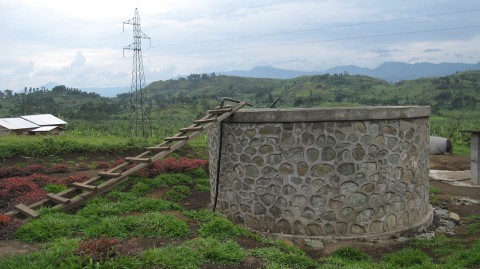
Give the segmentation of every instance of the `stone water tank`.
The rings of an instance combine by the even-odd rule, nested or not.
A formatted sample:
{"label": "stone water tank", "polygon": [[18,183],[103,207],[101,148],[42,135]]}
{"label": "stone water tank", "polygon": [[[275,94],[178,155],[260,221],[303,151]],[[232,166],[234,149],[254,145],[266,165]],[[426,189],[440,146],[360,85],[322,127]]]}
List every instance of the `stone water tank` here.
{"label": "stone water tank", "polygon": [[414,106],[396,107],[323,108],[301,109],[263,109],[241,110],[209,131],[210,168],[212,207],[232,220],[254,230],[297,237],[340,238],[350,239],[359,238],[381,238],[412,229],[419,229],[429,225],[432,220],[432,209],[429,204],[428,157],[430,107]]}

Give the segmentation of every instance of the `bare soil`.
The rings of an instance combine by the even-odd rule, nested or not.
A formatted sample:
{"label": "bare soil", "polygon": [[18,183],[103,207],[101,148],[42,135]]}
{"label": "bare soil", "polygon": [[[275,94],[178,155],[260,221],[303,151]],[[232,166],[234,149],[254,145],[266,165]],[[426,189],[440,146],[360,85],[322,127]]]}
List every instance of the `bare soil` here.
{"label": "bare soil", "polygon": [[[347,246],[347,245],[356,247],[368,254],[372,256],[374,260],[379,260],[384,254],[397,251],[405,247],[406,243],[398,242],[395,237],[389,240],[353,241],[341,241],[328,243],[321,249],[316,249],[305,246],[301,246],[309,256],[315,259],[328,255],[340,247]],[[480,205],[467,206],[454,204],[454,198],[461,196],[480,200],[480,188],[472,188],[452,185],[430,179],[430,184],[441,191],[436,196],[442,203],[441,207],[458,214],[462,219],[472,214],[480,214]],[[430,169],[440,170],[459,171],[470,169],[470,156],[446,155],[434,155],[430,157]],[[9,255],[22,254],[38,249],[41,245],[36,243],[27,243],[14,240],[0,240],[0,259]],[[184,207],[191,210],[197,210],[203,208],[210,208],[210,192],[204,192],[192,191],[191,195],[179,203]],[[146,249],[156,247],[160,247],[167,244],[175,244],[180,243],[173,240],[164,239],[132,238],[127,241],[140,249]],[[242,237],[238,239],[238,243],[247,249],[266,246],[265,244],[249,238]],[[265,266],[260,259],[252,258],[237,266],[228,268],[257,268]],[[480,235],[466,235],[464,226],[460,225],[455,232],[457,237],[471,241],[480,239]],[[107,156],[90,156],[87,162],[96,158],[98,160],[117,160],[129,155],[111,154]],[[78,173],[83,173],[89,175],[95,175],[99,170],[90,170],[60,174],[56,176],[62,177]],[[161,188],[146,196],[153,198],[162,198],[167,188]],[[76,160],[81,156],[72,155],[61,157],[65,160]],[[193,237],[196,233],[198,228],[194,222],[190,223]],[[225,268],[210,264],[206,264],[203,268]],[[168,212],[171,214],[177,215],[182,213],[176,212]],[[135,156],[133,153],[129,156]],[[429,253],[428,249],[424,250]]]}

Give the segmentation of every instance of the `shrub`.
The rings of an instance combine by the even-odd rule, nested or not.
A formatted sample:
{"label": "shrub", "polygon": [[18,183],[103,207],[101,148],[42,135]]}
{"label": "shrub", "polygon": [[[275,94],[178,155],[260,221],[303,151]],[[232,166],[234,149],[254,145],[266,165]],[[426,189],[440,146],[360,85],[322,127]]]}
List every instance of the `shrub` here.
{"label": "shrub", "polygon": [[78,163],[75,168],[78,171],[82,171],[89,170],[90,168],[88,164],[89,163],[87,163],[81,162],[83,163]]}
{"label": "shrub", "polygon": [[81,241],[79,247],[74,253],[78,255],[84,257],[88,257],[93,259],[93,261],[99,261],[113,258],[118,254],[114,251],[119,243],[119,240],[115,238],[110,239],[102,236],[103,237],[96,238],[89,240]]}
{"label": "shrub", "polygon": [[110,163],[105,161],[101,162],[97,162],[95,166],[96,169],[101,169],[106,170],[110,168]]}
{"label": "shrub", "polygon": [[137,172],[136,176],[151,177],[167,172],[178,172],[189,171],[198,168],[206,168],[209,162],[205,160],[195,159],[182,158],[176,159],[171,157],[164,160],[158,160],[146,167]]}
{"label": "shrub", "polygon": [[64,173],[69,171],[69,169],[67,165],[65,164],[55,164],[49,168],[49,172],[52,173]]}
{"label": "shrub", "polygon": [[3,214],[0,214],[0,240],[4,240],[13,239],[16,231],[23,223],[23,221],[19,219],[13,218],[11,216]]}
{"label": "shrub", "polygon": [[8,210],[12,209],[13,205],[17,203],[25,203],[27,204],[39,201],[44,198],[46,193],[43,189],[40,189],[38,185],[33,182],[31,178],[19,177],[13,177],[5,179],[0,182],[0,206],[5,208]]}

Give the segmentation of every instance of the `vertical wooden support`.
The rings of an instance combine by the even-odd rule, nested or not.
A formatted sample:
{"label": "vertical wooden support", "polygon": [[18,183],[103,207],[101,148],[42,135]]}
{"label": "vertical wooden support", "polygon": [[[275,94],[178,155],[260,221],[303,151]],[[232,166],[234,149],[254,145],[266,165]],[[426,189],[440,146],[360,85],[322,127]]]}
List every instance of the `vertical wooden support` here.
{"label": "vertical wooden support", "polygon": [[480,158],[480,131],[472,131],[471,134],[471,183],[474,185],[480,185],[480,163],[479,165]]}

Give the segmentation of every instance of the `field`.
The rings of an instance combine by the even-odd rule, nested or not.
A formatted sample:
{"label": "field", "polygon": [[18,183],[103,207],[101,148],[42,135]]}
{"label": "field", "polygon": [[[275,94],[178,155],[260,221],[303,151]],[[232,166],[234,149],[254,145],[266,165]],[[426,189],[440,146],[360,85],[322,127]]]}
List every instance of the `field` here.
{"label": "field", "polygon": [[[472,198],[480,199],[479,193],[438,182],[431,182],[431,200],[434,205],[458,213],[461,217],[453,233],[437,233],[430,239],[415,238],[414,234],[403,235],[407,240],[392,238],[388,240],[345,242],[327,242],[320,246],[307,242],[292,242],[288,240],[276,240],[235,225],[223,217],[209,210],[210,194],[205,159],[175,159],[171,158],[163,161],[165,170],[142,172],[106,195],[94,199],[73,213],[64,213],[45,208],[40,218],[28,221],[12,219],[0,214],[0,268],[467,268],[480,265],[480,205],[462,206],[454,203],[456,197],[468,195]],[[78,155],[57,156],[57,160],[37,158],[23,163],[6,162],[2,167],[1,175],[3,212],[19,201],[40,199],[46,192],[62,191],[71,180],[81,180],[115,164],[117,155],[104,156]],[[437,169],[464,169],[468,164],[468,157],[454,155],[431,158],[431,164]],[[205,150],[198,147],[199,141],[179,151],[179,155],[188,155],[195,151],[205,154]],[[439,224],[437,219],[428,230],[434,230]],[[16,184],[6,184],[11,181],[13,173],[17,173],[13,178]]]}

